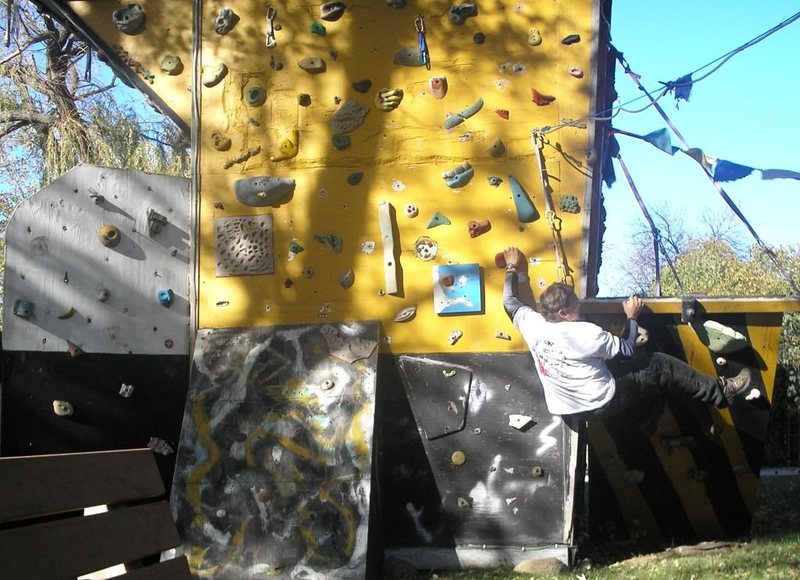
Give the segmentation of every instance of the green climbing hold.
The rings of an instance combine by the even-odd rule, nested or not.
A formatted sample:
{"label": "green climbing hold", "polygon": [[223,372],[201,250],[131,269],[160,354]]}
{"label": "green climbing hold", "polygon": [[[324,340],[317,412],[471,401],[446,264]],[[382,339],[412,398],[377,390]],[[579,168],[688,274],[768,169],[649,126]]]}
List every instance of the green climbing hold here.
{"label": "green climbing hold", "polygon": [[438,226],[445,225],[450,225],[451,221],[445,216],[439,212],[436,212],[430,219],[427,225],[427,230]]}
{"label": "green climbing hold", "polygon": [[309,24],[309,31],[314,34],[325,37],[327,32],[325,26],[321,23],[316,21]]}
{"label": "green climbing hold", "polygon": [[580,207],[577,196],[571,195],[561,195],[559,200],[560,210],[567,213],[571,213],[576,214],[580,212]]}
{"label": "green climbing hold", "polygon": [[351,145],[351,138],[347,135],[332,135],[332,143],[334,147],[338,150],[343,150],[347,148]]}

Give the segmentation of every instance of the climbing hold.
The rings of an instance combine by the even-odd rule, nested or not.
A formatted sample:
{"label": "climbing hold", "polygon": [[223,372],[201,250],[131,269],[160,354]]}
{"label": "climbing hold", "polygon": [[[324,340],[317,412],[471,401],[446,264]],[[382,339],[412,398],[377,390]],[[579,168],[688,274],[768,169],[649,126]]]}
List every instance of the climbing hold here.
{"label": "climbing hold", "polygon": [[293,193],[296,185],[294,179],[265,176],[258,176],[236,180],[234,187],[236,197],[242,204],[255,207],[277,206],[289,200]]}
{"label": "climbing hold", "polygon": [[107,302],[110,297],[110,292],[107,288],[101,287],[98,291],[97,296],[97,300],[101,302]]}
{"label": "climbing hold", "polygon": [[556,100],[556,97],[551,95],[546,95],[539,92],[534,88],[532,88],[532,99],[534,103],[538,106],[545,106],[551,103]]}
{"label": "climbing hold", "polygon": [[405,7],[407,0],[387,0],[387,2],[388,6],[394,8],[399,9]]}
{"label": "climbing hold", "polygon": [[340,253],[342,249],[342,238],[336,235],[332,234],[315,234],[314,237],[315,240],[328,247],[336,253]]}
{"label": "climbing hold", "polygon": [[471,507],[472,507],[472,505],[468,499],[461,497],[459,497],[457,501],[458,507],[462,508]]}
{"label": "climbing hold", "polygon": [[364,93],[368,92],[371,87],[372,83],[370,79],[364,79],[359,81],[353,82],[351,85],[356,92],[364,94]]}
{"label": "climbing hold", "polygon": [[420,61],[418,50],[416,48],[402,47],[394,54],[393,63],[401,66],[416,67],[422,66],[425,64]]}
{"label": "climbing hold", "polygon": [[275,155],[270,155],[270,159],[272,162],[286,160],[294,157],[297,155],[299,146],[299,131],[295,128],[291,133],[282,139],[279,144],[279,152]]}
{"label": "climbing hold", "polygon": [[312,278],[314,276],[315,270],[311,267],[306,267],[302,272],[304,276],[308,279]]}
{"label": "climbing hold", "polygon": [[457,371],[452,369],[447,369],[449,370],[443,370],[442,373],[445,378],[450,378],[454,377],[457,373]]}
{"label": "climbing hold", "polygon": [[578,43],[582,40],[579,34],[571,34],[561,39],[561,43],[565,45],[570,45]]}
{"label": "climbing hold", "polygon": [[544,475],[544,469],[540,466],[535,466],[532,468],[532,472],[531,472],[534,477],[543,477]]}
{"label": "climbing hold", "polygon": [[259,85],[253,85],[247,88],[245,95],[245,99],[247,103],[251,106],[259,106],[263,105],[266,100],[266,90],[263,86]]}
{"label": "climbing hold", "polygon": [[350,174],[346,179],[347,183],[352,186],[358,185],[364,177],[364,172],[355,172]]}
{"label": "climbing hold", "polygon": [[369,111],[369,107],[363,106],[357,102],[352,100],[346,100],[334,114],[331,119],[331,126],[335,133],[342,134],[351,132],[361,126],[365,118]]}
{"label": "climbing hold", "polygon": [[577,196],[571,195],[560,195],[559,202],[560,210],[567,213],[571,213],[576,214],[580,212],[580,207]]}
{"label": "climbing hold", "polygon": [[449,343],[451,346],[455,345],[458,341],[463,335],[463,332],[460,330],[452,330],[449,334]]}
{"label": "climbing hold", "polygon": [[163,73],[173,76],[180,74],[183,70],[183,65],[181,59],[175,55],[165,55],[160,62],[160,67]]}
{"label": "climbing hold", "polygon": [[377,108],[385,112],[389,112],[397,108],[402,100],[403,96],[403,92],[402,89],[389,89],[383,88],[375,95],[375,103]]}
{"label": "climbing hold", "polygon": [[134,391],[134,385],[129,385],[122,383],[120,388],[119,395],[125,398],[130,398]]}
{"label": "climbing hold", "polygon": [[34,305],[32,302],[22,299],[16,299],[13,306],[13,311],[14,315],[24,319],[29,319],[33,313]]}
{"label": "climbing hold", "polygon": [[569,74],[574,77],[577,78],[582,78],[584,75],[583,71],[580,67],[574,66],[568,69]]}
{"label": "climbing hold", "polygon": [[361,251],[365,254],[370,254],[374,251],[375,247],[375,242],[373,241],[365,241],[361,243],[360,248],[361,246]]}
{"label": "climbing hold", "polygon": [[151,449],[155,453],[164,455],[168,455],[174,453],[174,449],[164,440],[156,437],[151,437],[148,442],[147,447]]}
{"label": "climbing hold", "polygon": [[324,60],[318,57],[307,57],[302,59],[297,63],[300,68],[305,71],[312,74],[316,74],[321,73],[326,71],[326,65]]}
{"label": "climbing hold", "polygon": [[445,275],[441,277],[439,281],[441,285],[442,286],[447,288],[452,287],[455,283],[455,276],[451,274],[447,275]]}
{"label": "climbing hold", "polygon": [[414,246],[415,256],[420,259],[427,261],[431,260],[436,257],[438,250],[438,245],[434,240],[427,236],[422,236],[416,240]]}
{"label": "climbing hold", "polygon": [[116,10],[112,14],[112,20],[116,27],[122,32],[129,35],[135,35],[142,31],[145,25],[146,17],[141,5],[132,3]]}
{"label": "climbing hold", "polygon": [[499,109],[495,111],[497,115],[501,118],[505,120],[508,120],[510,116],[510,112],[507,110],[503,109]]}
{"label": "climbing hold", "polygon": [[172,289],[160,289],[157,293],[157,298],[160,304],[165,307],[170,307],[174,299],[174,293]]}
{"label": "climbing hold", "polygon": [[495,333],[495,337],[499,339],[509,341],[511,340],[511,336],[509,334],[502,331],[498,331]]}
{"label": "climbing hold", "polygon": [[453,188],[461,187],[470,181],[474,174],[474,170],[468,162],[466,162],[461,165],[451,170],[442,173],[442,176],[447,186]]}
{"label": "climbing hold", "polygon": [[299,105],[305,107],[310,106],[312,101],[311,97],[309,94],[303,93],[304,94],[299,94],[297,98],[298,102]]}
{"label": "climbing hold", "polygon": [[293,260],[296,255],[304,251],[304,247],[300,244],[298,240],[293,238],[289,243],[288,259],[289,261]]}
{"label": "climbing hold", "polygon": [[327,379],[323,381],[322,385],[322,389],[324,390],[328,390],[332,389],[335,385],[335,382],[331,379]]}
{"label": "climbing hold", "polygon": [[528,44],[532,46],[539,46],[542,42],[542,38],[540,32],[535,28],[530,28],[528,36]]}
{"label": "climbing hold", "polygon": [[117,227],[113,225],[107,224],[101,227],[98,233],[98,237],[103,245],[110,248],[118,245],[121,239],[121,233]]}
{"label": "climbing hold", "polygon": [[445,225],[450,225],[451,221],[445,216],[439,212],[436,212],[430,219],[427,225],[427,229],[431,229],[438,226]]}
{"label": "climbing hold", "polygon": [[283,64],[279,61],[277,59],[274,54],[270,54],[270,66],[273,70],[278,71],[282,70],[283,66]]}
{"label": "climbing hold", "polygon": [[351,138],[347,135],[332,135],[332,143],[335,149],[339,150],[343,150],[347,148],[351,145]]}
{"label": "climbing hold", "polygon": [[412,203],[409,203],[404,206],[404,213],[406,217],[411,218],[417,217],[419,211],[417,205]]}
{"label": "climbing hold", "polygon": [[223,167],[227,169],[238,163],[243,163],[252,157],[260,153],[261,149],[260,145],[256,145],[255,147],[248,149],[237,156],[233,158],[226,161]]}
{"label": "climbing hold", "polygon": [[477,7],[474,3],[470,2],[465,2],[467,3],[455,4],[451,6],[448,13],[450,21],[454,24],[459,25],[463,24],[468,17],[476,16],[478,12]]}
{"label": "climbing hold", "polygon": [[446,129],[451,129],[463,122],[468,118],[474,115],[482,108],[484,103],[482,98],[479,97],[477,101],[472,106],[468,107],[457,113],[448,113],[445,118],[444,125]]}
{"label": "climbing hold", "polygon": [[491,230],[491,224],[489,220],[473,221],[468,221],[468,232],[470,237],[473,238],[477,237]]}
{"label": "climbing hold", "polygon": [[398,179],[396,179],[392,181],[392,187],[393,191],[398,192],[405,191],[406,187],[405,183]]}
{"label": "climbing hold", "polygon": [[510,426],[518,430],[523,431],[529,428],[535,424],[535,422],[532,417],[526,415],[518,414],[510,414],[508,418]]}
{"label": "climbing hold", "polygon": [[410,306],[401,310],[394,318],[394,322],[406,322],[412,320],[415,316],[417,310],[415,306]]}
{"label": "climbing hold", "polygon": [[57,317],[62,320],[68,319],[71,318],[76,312],[75,307],[71,307],[66,311]]}
{"label": "climbing hold", "polygon": [[491,176],[487,178],[490,186],[497,187],[501,184],[503,180],[499,177],[497,176]]}
{"label": "climbing hold", "polygon": [[539,219],[540,215],[533,204],[525,190],[517,179],[513,176],[509,174],[509,183],[512,193],[519,221],[525,223],[529,223]]}
{"label": "climbing hold", "polygon": [[429,83],[430,90],[432,98],[438,99],[442,99],[446,95],[448,86],[446,77],[441,76],[430,78]]}
{"label": "climbing hold", "polygon": [[206,65],[202,67],[202,83],[205,87],[210,88],[216,85],[227,75],[228,69],[224,63],[213,65]]}
{"label": "climbing hold", "polygon": [[53,410],[56,415],[61,417],[72,416],[74,413],[74,409],[71,403],[67,401],[58,400],[54,400],[52,403]]}
{"label": "climbing hold", "polygon": [[479,44],[479,45],[484,43],[486,39],[486,35],[485,34],[481,32],[476,32],[473,37],[473,41],[475,44]]}
{"label": "climbing hold", "polygon": [[225,35],[232,30],[239,20],[239,17],[229,7],[223,7],[214,22],[214,27],[216,34]]}
{"label": "climbing hold", "polygon": [[309,25],[309,31],[314,34],[325,37],[327,33],[325,26],[321,22],[315,21]]}
{"label": "climbing hold", "polygon": [[213,131],[211,135],[213,147],[218,151],[226,151],[230,149],[232,143],[230,138],[224,136],[217,131]]}
{"label": "climbing hold", "polygon": [[331,22],[339,20],[343,15],[347,7],[345,3],[333,1],[335,2],[325,2],[320,7],[320,18]]}
{"label": "climbing hold", "polygon": [[501,157],[506,154],[506,147],[503,141],[497,138],[490,147],[488,151],[491,156],[496,158]]}
{"label": "climbing hold", "polygon": [[340,274],[338,281],[342,288],[347,289],[353,285],[354,281],[354,273],[352,269],[350,269]]}
{"label": "climbing hold", "polygon": [[150,236],[160,233],[165,226],[167,225],[168,221],[167,217],[150,208],[147,213],[148,227],[148,232]]}

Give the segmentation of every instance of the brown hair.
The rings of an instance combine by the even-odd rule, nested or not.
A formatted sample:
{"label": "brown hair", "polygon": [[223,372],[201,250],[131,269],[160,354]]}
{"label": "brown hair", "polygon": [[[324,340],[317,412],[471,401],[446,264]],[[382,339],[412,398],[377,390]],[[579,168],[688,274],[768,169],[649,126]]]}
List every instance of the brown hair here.
{"label": "brown hair", "polygon": [[577,305],[579,301],[572,287],[562,283],[554,283],[549,286],[540,297],[539,302],[539,311],[545,319],[552,322],[556,322],[561,320],[559,312],[563,310],[570,310]]}

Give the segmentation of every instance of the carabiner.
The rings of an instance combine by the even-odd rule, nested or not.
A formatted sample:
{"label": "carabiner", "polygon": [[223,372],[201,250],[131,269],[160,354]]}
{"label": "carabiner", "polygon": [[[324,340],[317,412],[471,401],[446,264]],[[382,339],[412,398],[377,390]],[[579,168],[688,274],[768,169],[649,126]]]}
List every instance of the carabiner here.
{"label": "carabiner", "polygon": [[274,23],[277,13],[276,9],[271,4],[267,4],[267,11],[266,16],[267,24],[266,45],[268,48],[272,48],[276,45],[276,41]]}

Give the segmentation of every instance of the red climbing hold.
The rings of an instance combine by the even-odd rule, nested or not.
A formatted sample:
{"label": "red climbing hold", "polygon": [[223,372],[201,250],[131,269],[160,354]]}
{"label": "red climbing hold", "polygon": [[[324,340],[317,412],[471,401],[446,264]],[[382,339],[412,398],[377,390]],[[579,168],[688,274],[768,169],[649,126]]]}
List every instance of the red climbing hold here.
{"label": "red climbing hold", "polygon": [[546,95],[540,93],[534,88],[532,88],[532,99],[534,103],[538,106],[545,106],[556,100],[556,96]]}

